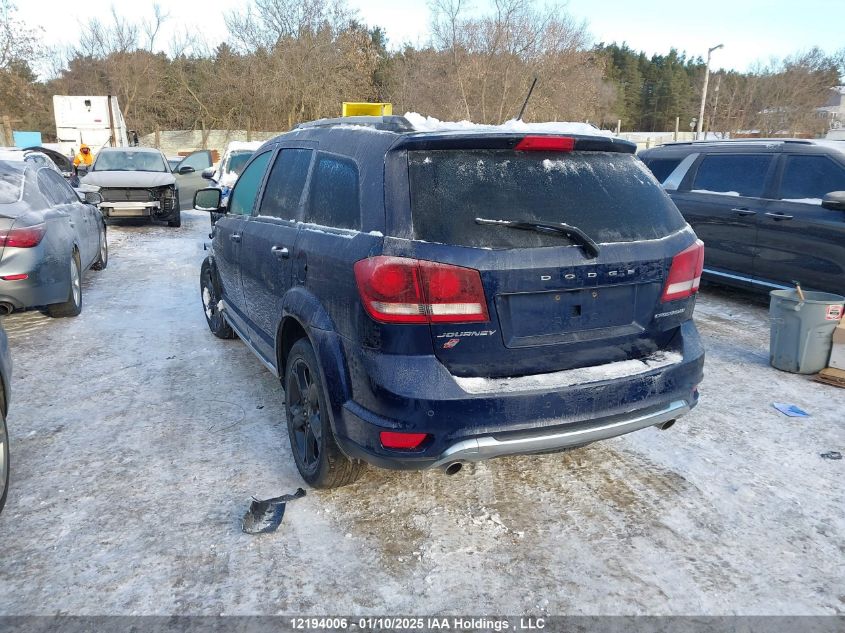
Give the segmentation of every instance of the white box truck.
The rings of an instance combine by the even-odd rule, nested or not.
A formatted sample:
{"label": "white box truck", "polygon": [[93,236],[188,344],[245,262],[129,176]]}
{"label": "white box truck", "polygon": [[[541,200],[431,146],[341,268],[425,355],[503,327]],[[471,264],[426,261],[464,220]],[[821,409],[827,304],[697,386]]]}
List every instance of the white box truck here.
{"label": "white box truck", "polygon": [[116,96],[76,96],[54,95],[53,100],[58,144],[62,153],[70,157],[77,151],[81,143],[89,145],[95,155],[104,147],[124,147],[129,145],[128,131]]}

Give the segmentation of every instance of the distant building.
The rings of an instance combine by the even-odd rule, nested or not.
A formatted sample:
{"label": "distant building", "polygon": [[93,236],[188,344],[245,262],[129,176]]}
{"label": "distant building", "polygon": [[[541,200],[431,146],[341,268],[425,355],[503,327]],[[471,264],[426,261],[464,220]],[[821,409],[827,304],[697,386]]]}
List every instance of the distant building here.
{"label": "distant building", "polygon": [[816,109],[818,116],[828,119],[829,130],[840,130],[845,128],[845,85],[840,85],[831,89],[829,99],[825,106]]}

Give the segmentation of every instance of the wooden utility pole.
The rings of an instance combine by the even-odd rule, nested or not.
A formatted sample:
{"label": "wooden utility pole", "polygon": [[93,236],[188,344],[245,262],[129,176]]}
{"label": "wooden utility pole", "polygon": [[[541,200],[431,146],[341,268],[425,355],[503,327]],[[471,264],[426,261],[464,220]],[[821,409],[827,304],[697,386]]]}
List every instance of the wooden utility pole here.
{"label": "wooden utility pole", "polygon": [[12,119],[7,115],[2,115],[2,132],[3,146],[10,147],[14,146],[14,139],[12,125],[13,122],[20,122],[20,119]]}
{"label": "wooden utility pole", "polygon": [[115,124],[114,116],[112,108],[112,95],[108,95],[107,98],[108,110],[110,133],[110,147],[116,147],[120,145],[117,141],[116,135]]}

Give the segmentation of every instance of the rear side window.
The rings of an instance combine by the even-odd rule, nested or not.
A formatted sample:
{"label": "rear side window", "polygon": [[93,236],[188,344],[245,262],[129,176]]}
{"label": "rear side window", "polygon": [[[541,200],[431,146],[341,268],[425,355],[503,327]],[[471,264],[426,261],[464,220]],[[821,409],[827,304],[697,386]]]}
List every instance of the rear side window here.
{"label": "rear side window", "polygon": [[235,215],[251,215],[264,174],[272,151],[266,151],[257,157],[248,166],[238,180],[231,195],[229,213]]}
{"label": "rear side window", "polygon": [[663,158],[649,159],[646,163],[649,168],[654,175],[658,182],[663,183],[666,179],[680,163],[683,158],[677,157],[679,158]]}
{"label": "rear side window", "polygon": [[294,221],[308,173],[312,151],[304,149],[285,149],[280,151],[269,174],[259,211],[260,215],[275,217]]}
{"label": "rear side window", "polygon": [[828,157],[815,155],[794,155],[787,157],[781,185],[780,198],[788,200],[822,200],[826,194],[835,191],[845,191],[845,170]]}
{"label": "rear side window", "polygon": [[19,200],[21,196],[24,177],[23,171],[9,167],[0,161],[0,204],[7,204],[15,202]]}
{"label": "rear side window", "polygon": [[642,162],[632,155],[602,152],[519,152],[507,150],[433,150],[409,152],[409,172],[414,232],[417,240],[486,248],[517,248],[566,245],[569,241],[557,235],[478,224],[475,218],[571,224],[579,228],[597,242],[625,242],[663,237],[685,227],[685,221]]}
{"label": "rear side window", "polygon": [[76,200],[74,192],[66,190],[67,185],[62,178],[53,172],[47,169],[41,169],[38,173],[37,180],[39,188],[51,204],[56,205],[67,204]]}
{"label": "rear side window", "polygon": [[751,197],[762,197],[765,187],[766,179],[773,156],[762,154],[712,154],[705,157],[698,169],[692,188],[696,192]]}
{"label": "rear side window", "polygon": [[346,159],[325,155],[319,155],[312,179],[310,194],[310,201],[306,221],[316,224],[339,228],[360,229],[359,186],[358,170],[355,163]]}
{"label": "rear side window", "polygon": [[40,173],[44,174],[48,181],[49,181],[59,197],[64,203],[74,203],[80,201],[74,191],[64,178],[51,169],[46,169],[40,172]]}

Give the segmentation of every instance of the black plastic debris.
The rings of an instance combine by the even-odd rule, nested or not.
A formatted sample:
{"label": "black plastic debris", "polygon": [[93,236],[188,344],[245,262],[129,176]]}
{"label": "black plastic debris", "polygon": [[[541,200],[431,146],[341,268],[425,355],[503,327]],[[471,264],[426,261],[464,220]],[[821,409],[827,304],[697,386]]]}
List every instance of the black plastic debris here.
{"label": "black plastic debris", "polygon": [[842,460],[842,454],[837,451],[830,451],[825,453],[821,453],[820,455],[823,459],[836,460]]}
{"label": "black plastic debris", "polygon": [[262,534],[275,532],[281,523],[285,512],[286,503],[305,496],[305,490],[299,487],[295,493],[264,500],[253,499],[248,510],[243,518],[242,527],[243,532],[250,534]]}

